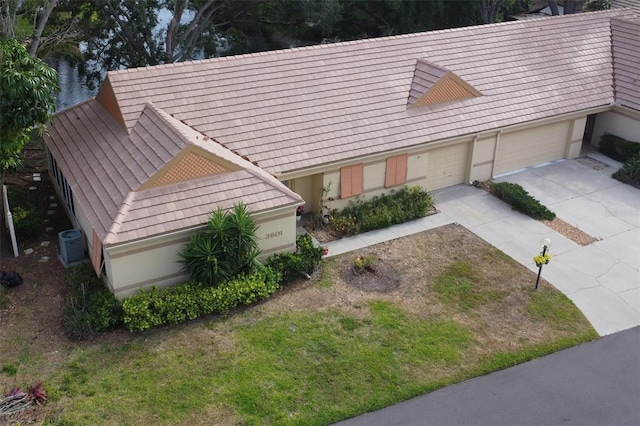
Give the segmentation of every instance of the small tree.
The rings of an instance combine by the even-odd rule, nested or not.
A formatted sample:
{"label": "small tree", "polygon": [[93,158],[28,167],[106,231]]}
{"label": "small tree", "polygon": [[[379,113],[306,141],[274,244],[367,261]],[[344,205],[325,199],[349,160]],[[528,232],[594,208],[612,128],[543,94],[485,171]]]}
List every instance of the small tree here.
{"label": "small tree", "polygon": [[42,130],[42,126],[51,121],[52,115],[55,109],[55,96],[59,91],[57,72],[41,60],[30,56],[25,47],[14,39],[0,38],[0,186],[6,170],[21,163],[19,155],[34,130]]}
{"label": "small tree", "polygon": [[183,269],[194,281],[209,285],[216,286],[242,273],[252,272],[258,264],[257,258],[260,253],[255,234],[257,230],[257,226],[244,205],[240,204],[234,207],[233,212],[218,210],[213,212],[211,218],[207,223],[204,231],[193,234],[186,248],[179,253],[180,259]]}

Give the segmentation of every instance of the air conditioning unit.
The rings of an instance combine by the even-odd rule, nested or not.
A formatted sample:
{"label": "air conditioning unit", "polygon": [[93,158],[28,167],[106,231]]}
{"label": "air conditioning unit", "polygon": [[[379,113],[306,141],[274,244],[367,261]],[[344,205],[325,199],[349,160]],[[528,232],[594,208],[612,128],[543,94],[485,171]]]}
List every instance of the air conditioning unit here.
{"label": "air conditioning unit", "polygon": [[64,264],[69,264],[77,262],[84,258],[84,252],[82,244],[82,230],[74,229],[59,232],[60,255]]}

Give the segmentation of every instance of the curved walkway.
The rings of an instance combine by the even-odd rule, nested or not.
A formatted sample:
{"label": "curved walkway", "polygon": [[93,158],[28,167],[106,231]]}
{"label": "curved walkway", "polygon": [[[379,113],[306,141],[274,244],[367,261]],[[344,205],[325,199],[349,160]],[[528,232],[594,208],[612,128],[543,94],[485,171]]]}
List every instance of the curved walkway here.
{"label": "curved walkway", "polygon": [[324,244],[329,248],[329,255],[336,255],[451,223],[460,224],[533,271],[538,272],[532,257],[540,252],[539,241],[546,236],[552,240],[550,251],[554,259],[542,269],[542,277],[568,296],[584,314],[601,336],[628,329],[640,324],[640,190],[620,183],[609,176],[621,165],[599,154],[590,154],[596,161],[591,164],[587,161],[565,160],[525,170],[496,179],[520,184],[532,195],[557,214],[559,218],[599,240],[585,247],[579,245],[537,221],[511,210],[510,206],[481,190],[468,185],[460,185],[433,192],[435,203],[440,213],[414,221]]}

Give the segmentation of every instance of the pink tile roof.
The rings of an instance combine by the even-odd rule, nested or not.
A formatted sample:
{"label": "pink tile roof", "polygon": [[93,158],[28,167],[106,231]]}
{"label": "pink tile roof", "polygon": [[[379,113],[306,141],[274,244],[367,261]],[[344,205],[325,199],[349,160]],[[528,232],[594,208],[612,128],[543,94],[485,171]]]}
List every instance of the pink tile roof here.
{"label": "pink tile roof", "polygon": [[611,23],[613,46],[614,80],[616,99],[621,105],[640,111],[640,17],[630,18],[623,19],[612,19]]}
{"label": "pink tile roof", "polygon": [[[539,19],[292,49],[113,72],[108,75],[127,127],[132,129],[146,101],[151,101],[163,110],[276,175],[329,164],[337,161],[554,116],[613,103],[610,20],[614,16],[631,16],[630,10],[612,10]],[[407,109],[407,102],[418,59],[423,59],[453,72],[484,96],[454,102]]]}
{"label": "pink tile roof", "polygon": [[[197,226],[205,223],[212,211],[218,207],[226,209],[242,201],[253,213],[281,206],[300,204],[302,198],[288,189],[272,176],[226,149],[216,142],[197,132],[150,104],[146,105],[139,118],[129,134],[113,120],[97,101],[90,100],[79,105],[56,114],[55,122],[45,139],[49,148],[70,185],[80,207],[103,243],[109,245],[130,241]],[[185,182],[180,182],[144,189],[144,185],[181,151],[189,148],[199,150],[234,165],[236,169],[225,173],[216,173]]]}

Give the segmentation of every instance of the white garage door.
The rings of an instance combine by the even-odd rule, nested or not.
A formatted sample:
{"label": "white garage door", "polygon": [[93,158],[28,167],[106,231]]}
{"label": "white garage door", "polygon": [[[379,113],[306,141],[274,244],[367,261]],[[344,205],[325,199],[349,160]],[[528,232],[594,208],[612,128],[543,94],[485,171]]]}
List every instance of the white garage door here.
{"label": "white garage door", "polygon": [[501,135],[498,150],[494,174],[499,174],[518,169],[554,160],[564,158],[569,134],[569,122],[564,122],[544,126],[534,129],[530,129]]}
{"label": "white garage door", "polygon": [[463,183],[465,179],[470,143],[462,143],[429,151],[428,157],[427,180],[427,190],[433,190]]}

